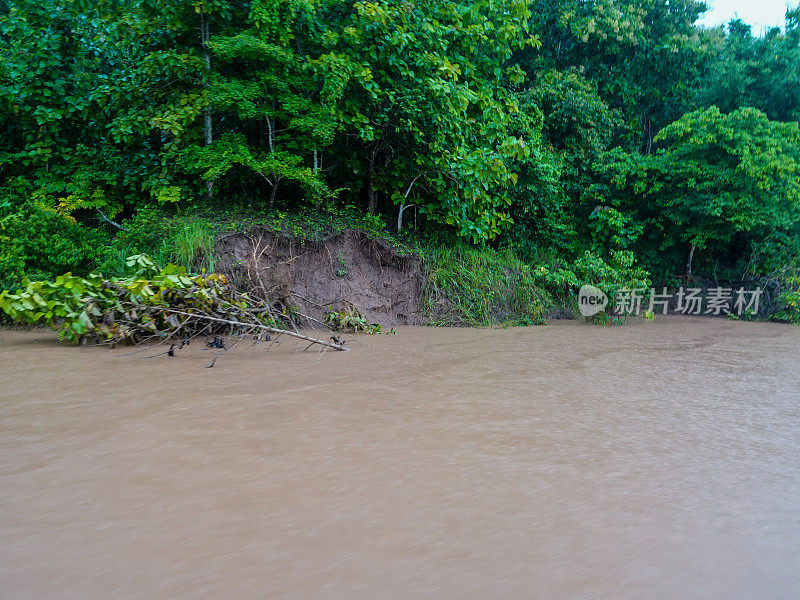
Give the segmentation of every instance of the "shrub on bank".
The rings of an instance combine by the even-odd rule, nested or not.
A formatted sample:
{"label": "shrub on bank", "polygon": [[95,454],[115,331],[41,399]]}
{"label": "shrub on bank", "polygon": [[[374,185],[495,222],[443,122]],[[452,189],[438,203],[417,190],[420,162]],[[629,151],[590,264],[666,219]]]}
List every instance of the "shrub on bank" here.
{"label": "shrub on bank", "polygon": [[0,290],[16,288],[26,276],[32,279],[48,279],[69,271],[87,273],[96,262],[109,238],[103,231],[81,225],[71,218],[32,201],[14,202],[0,198]]}
{"label": "shrub on bank", "polygon": [[800,275],[795,274],[791,276],[787,277],[784,289],[778,297],[778,310],[774,313],[774,318],[796,324],[800,324]]}
{"label": "shrub on bank", "polygon": [[460,244],[452,247],[440,246],[426,249],[423,254],[427,275],[423,300],[430,324],[446,326],[484,326],[496,323],[518,325],[543,324],[552,304],[550,297],[537,283],[529,266],[521,261],[511,252],[504,253],[488,248],[478,248]]}
{"label": "shrub on bank", "polygon": [[651,285],[650,275],[646,269],[634,266],[634,256],[632,252],[623,250],[610,252],[610,258],[604,258],[593,252],[587,250],[574,261],[569,262],[557,257],[551,257],[549,261],[534,267],[532,271],[535,276],[536,283],[551,292],[557,304],[564,309],[577,314],[577,292],[584,285],[592,285],[606,293],[610,298],[614,298],[618,290],[640,288],[649,289]]}

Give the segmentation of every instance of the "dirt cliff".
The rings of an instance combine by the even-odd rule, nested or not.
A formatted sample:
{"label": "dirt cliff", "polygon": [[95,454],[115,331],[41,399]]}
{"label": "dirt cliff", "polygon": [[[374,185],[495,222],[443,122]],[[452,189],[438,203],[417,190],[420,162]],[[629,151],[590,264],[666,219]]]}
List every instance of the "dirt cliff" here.
{"label": "dirt cliff", "polygon": [[388,325],[422,324],[423,320],[421,301],[423,278],[421,260],[417,257],[400,255],[387,243],[359,231],[346,231],[318,241],[309,241],[261,229],[255,229],[245,233],[227,234],[218,239],[216,245],[218,268],[242,287],[278,306],[321,321],[329,311],[347,310],[353,305],[368,321]]}

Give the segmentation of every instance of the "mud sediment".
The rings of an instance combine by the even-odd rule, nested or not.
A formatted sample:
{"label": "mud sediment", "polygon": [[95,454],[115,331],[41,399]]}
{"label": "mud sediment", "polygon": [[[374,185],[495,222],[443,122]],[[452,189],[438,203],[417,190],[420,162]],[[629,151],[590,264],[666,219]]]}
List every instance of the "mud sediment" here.
{"label": "mud sediment", "polygon": [[220,238],[215,245],[220,270],[228,274],[237,285],[275,305],[321,321],[328,312],[355,308],[370,322],[380,323],[385,326],[422,324],[424,320],[421,301],[424,279],[421,258],[400,255],[386,242],[359,231],[350,230],[316,241],[302,239],[262,229],[255,229],[249,232],[229,234]]}

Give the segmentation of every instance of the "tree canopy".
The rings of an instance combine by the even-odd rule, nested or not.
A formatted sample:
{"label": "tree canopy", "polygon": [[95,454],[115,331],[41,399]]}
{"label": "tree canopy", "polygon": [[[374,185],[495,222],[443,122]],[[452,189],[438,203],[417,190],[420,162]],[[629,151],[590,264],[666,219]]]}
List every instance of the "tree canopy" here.
{"label": "tree canopy", "polygon": [[[696,273],[722,261],[731,274],[746,267],[754,274],[772,268],[757,255],[795,261],[798,246],[798,120],[800,116],[800,9],[788,9],[785,30],[776,28],[757,38],[741,20],[710,30],[696,24],[706,5],[694,0],[255,0],[97,0],[0,0],[0,235],[6,241],[0,263],[6,281],[25,273],[94,263],[99,239],[117,233],[111,225],[154,207],[173,213],[205,207],[211,210],[324,210],[357,206],[403,232],[414,226],[433,236],[509,248],[530,260],[551,253],[573,261],[589,252],[598,258],[628,251],[660,279],[686,277],[687,253],[696,253]],[[42,233],[68,231],[52,261],[19,233],[32,228]]]}

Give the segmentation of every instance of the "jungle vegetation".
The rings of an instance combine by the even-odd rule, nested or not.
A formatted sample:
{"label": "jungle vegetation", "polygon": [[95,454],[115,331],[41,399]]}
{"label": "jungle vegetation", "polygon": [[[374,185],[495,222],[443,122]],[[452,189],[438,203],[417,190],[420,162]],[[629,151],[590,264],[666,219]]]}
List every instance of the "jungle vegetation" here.
{"label": "jungle vegetation", "polygon": [[562,294],[585,282],[677,284],[688,281],[777,281],[788,298],[797,296],[800,229],[800,8],[787,10],[786,25],[757,35],[741,20],[711,30],[696,24],[706,5],[687,0],[0,0],[0,289],[14,289],[25,279],[47,279],[66,273],[124,275],[126,255],[155,252],[188,265],[212,256],[212,221],[230,223],[244,215],[359,213],[375,229],[424,242],[440,262],[486,250],[527,266],[543,288]]}

